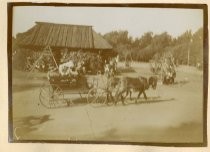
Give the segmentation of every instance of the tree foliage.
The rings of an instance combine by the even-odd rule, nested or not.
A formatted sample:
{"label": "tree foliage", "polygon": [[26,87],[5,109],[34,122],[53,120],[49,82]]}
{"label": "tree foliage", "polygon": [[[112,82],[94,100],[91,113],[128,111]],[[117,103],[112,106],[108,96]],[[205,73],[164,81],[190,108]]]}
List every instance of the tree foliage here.
{"label": "tree foliage", "polygon": [[121,60],[125,60],[127,56],[131,56],[132,60],[138,61],[142,61],[147,62],[152,59],[154,55],[159,54],[159,56],[165,52],[170,52],[172,53],[174,57],[176,62],[180,64],[186,64],[195,65],[199,62],[202,64],[203,58],[203,28],[199,28],[194,34],[191,30],[188,30],[179,36],[174,38],[166,32],[161,33],[159,34],[155,34],[151,32],[147,32],[145,33],[140,37],[138,37],[134,39],[133,37],[129,36],[128,31],[113,31],[105,34],[104,37],[113,47],[115,51],[119,54]]}
{"label": "tree foliage", "polygon": [[[129,35],[128,31],[124,30],[114,31],[101,35],[112,45],[114,50],[118,53],[121,61],[129,61],[127,60],[138,61],[149,62],[150,60],[158,57],[161,58],[165,52],[169,52],[173,55],[175,62],[179,64],[188,64],[193,66],[197,66],[197,64],[203,65],[203,28],[199,28],[196,32],[192,33],[189,29],[179,36],[174,38],[169,33],[165,32],[159,34],[155,34],[149,31],[143,34],[142,36],[134,38]],[[13,67],[22,68],[26,65],[27,60],[26,60],[28,56],[33,56],[33,51],[21,48],[17,45],[15,37],[13,38],[12,47],[12,59]],[[96,67],[96,65],[92,63],[92,68]],[[90,58],[94,60],[90,63],[97,60],[93,58]]]}

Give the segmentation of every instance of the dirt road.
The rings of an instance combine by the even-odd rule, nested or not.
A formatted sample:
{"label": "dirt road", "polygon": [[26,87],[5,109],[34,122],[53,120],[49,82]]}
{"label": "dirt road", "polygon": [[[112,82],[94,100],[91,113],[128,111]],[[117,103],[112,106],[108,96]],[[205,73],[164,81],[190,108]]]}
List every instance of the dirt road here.
{"label": "dirt road", "polygon": [[[52,109],[47,109],[39,104],[39,87],[35,87],[14,91],[13,96],[13,113],[15,138],[19,139],[36,140],[68,140],[105,141],[148,142],[180,143],[193,142],[202,142],[203,124],[202,118],[203,114],[202,85],[202,75],[203,74],[184,70],[183,72],[180,67],[180,72],[177,72],[177,82],[181,82],[181,80],[186,79],[186,83],[180,83],[170,86],[166,86],[159,83],[156,91],[151,89],[146,92],[149,98],[146,102],[142,97],[136,105],[134,102],[127,99],[127,103],[124,107],[120,102],[115,106],[104,106],[92,107],[84,102],[76,103],[71,107]],[[143,70],[143,68],[136,68],[136,73]],[[76,100],[80,96],[71,96]]]}

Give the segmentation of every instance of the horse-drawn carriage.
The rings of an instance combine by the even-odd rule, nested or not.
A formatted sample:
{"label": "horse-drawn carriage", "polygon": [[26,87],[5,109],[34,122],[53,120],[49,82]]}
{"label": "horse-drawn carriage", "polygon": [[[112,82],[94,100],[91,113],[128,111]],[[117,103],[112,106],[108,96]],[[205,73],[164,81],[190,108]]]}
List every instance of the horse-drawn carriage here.
{"label": "horse-drawn carriage", "polygon": [[[85,75],[84,73],[80,73],[81,70],[75,71],[68,70],[65,66],[63,71],[59,69],[62,65],[54,70],[48,72],[48,82],[44,83],[40,90],[39,98],[42,105],[48,108],[55,108],[69,106],[73,103],[72,100],[75,94],[80,95],[80,99],[85,99],[85,103],[91,104],[93,106],[97,106],[102,104],[111,105],[116,104],[120,99],[124,105],[124,101],[130,91],[130,100],[131,98],[131,89],[139,92],[137,99],[143,93],[146,100],[147,98],[145,92],[151,85],[154,90],[157,84],[157,79],[153,76],[147,79],[143,77],[133,78],[122,76],[121,77],[111,76],[104,74],[99,73],[98,75]],[[72,66],[72,64],[66,64],[64,65]],[[123,94],[127,94],[124,97]],[[85,93],[85,98],[84,96]]]}
{"label": "horse-drawn carriage", "polygon": [[[41,86],[39,96],[40,102],[44,107],[49,108],[67,107],[74,103],[75,103],[75,97],[77,102],[78,96],[79,95],[81,101],[96,106],[103,104],[109,105],[116,104],[119,100],[123,101],[127,96],[123,97],[122,93],[126,93],[132,88],[136,88],[139,92],[139,96],[142,92],[145,94],[144,92],[146,88],[144,83],[142,83],[140,79],[135,80],[136,83],[131,85],[127,78],[121,79],[116,77],[112,74],[103,74],[99,71],[97,75],[89,75],[84,71],[86,71],[84,62],[82,60],[78,60],[76,63],[72,60],[67,61],[69,62],[61,63],[59,66],[49,48],[52,58],[56,66],[56,68],[49,70],[47,76],[48,81]],[[114,69],[116,72],[116,65]]]}
{"label": "horse-drawn carriage", "polygon": [[159,57],[155,56],[153,60],[150,61],[151,69],[151,70],[154,74],[159,75],[161,80],[162,80],[163,84],[173,84],[175,80],[176,76],[176,64],[175,66],[173,55],[170,53],[165,53],[167,54],[163,54],[163,56]]}
{"label": "horse-drawn carriage", "polygon": [[55,108],[69,106],[73,104],[72,99],[72,97],[76,94],[80,95],[80,99],[85,99],[85,102],[90,104],[93,105],[104,104],[111,105],[114,103],[111,99],[111,88],[108,84],[109,81],[108,78],[102,75],[89,75],[79,74],[75,76],[73,75],[61,75],[58,71],[58,69],[55,70],[48,73],[48,82],[45,83],[41,86],[40,91],[39,98],[42,105],[47,108]]}

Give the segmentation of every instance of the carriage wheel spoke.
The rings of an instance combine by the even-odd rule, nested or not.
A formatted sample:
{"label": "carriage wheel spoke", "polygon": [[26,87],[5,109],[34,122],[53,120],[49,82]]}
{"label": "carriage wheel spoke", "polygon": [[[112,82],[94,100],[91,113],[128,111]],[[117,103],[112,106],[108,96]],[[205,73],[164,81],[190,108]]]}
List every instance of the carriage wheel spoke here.
{"label": "carriage wheel spoke", "polygon": [[54,108],[62,106],[62,103],[64,99],[64,96],[62,91],[59,86],[52,84],[44,84],[40,90],[40,93],[39,98],[42,105],[47,108]]}

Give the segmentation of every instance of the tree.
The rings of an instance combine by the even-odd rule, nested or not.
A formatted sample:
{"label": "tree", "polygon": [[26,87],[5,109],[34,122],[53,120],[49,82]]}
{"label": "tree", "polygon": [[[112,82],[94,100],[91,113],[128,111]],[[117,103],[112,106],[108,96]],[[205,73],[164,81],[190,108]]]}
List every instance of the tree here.
{"label": "tree", "polygon": [[165,52],[170,51],[173,55],[175,59],[175,62],[177,62],[181,64],[187,64],[189,58],[189,64],[192,65],[196,65],[197,63],[201,63],[202,65],[203,57],[203,28],[201,28],[193,34],[191,30],[188,30],[179,36],[174,38],[166,32],[164,32],[160,34],[153,34],[152,32],[148,32],[144,33],[141,37],[138,37],[134,39],[132,37],[128,36],[128,31],[113,31],[108,33],[104,35],[104,38],[113,46],[115,51],[119,54],[121,60],[124,60],[126,55],[127,54],[131,55],[131,58],[136,61],[142,61],[147,62],[152,59],[155,54],[159,54],[160,55],[164,53]]}
{"label": "tree", "polygon": [[128,36],[128,31],[113,31],[111,32],[110,32],[104,35],[104,38],[115,48],[118,46],[116,45],[123,44],[131,44],[132,42],[132,38]]}
{"label": "tree", "polygon": [[140,49],[144,48],[150,44],[151,44],[153,37],[153,33],[151,32],[148,32],[144,33],[144,35],[140,38],[136,38],[133,43],[132,45],[135,49],[136,46],[139,50]]}

